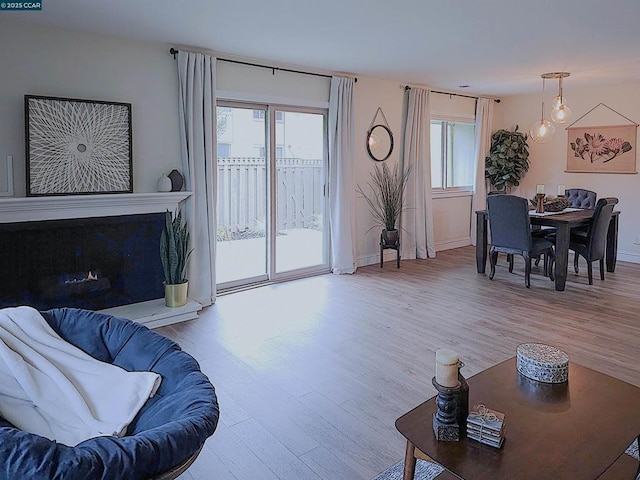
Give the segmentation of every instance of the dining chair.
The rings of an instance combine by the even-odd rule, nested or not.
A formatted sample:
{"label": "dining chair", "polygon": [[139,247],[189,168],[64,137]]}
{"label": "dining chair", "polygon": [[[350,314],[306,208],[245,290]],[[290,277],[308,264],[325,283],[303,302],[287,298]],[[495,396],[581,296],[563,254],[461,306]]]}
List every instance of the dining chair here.
{"label": "dining chair", "polygon": [[[597,193],[586,189],[577,188],[565,189],[565,197],[570,203],[569,207],[573,208],[588,209],[594,209],[596,204]],[[534,235],[547,237],[546,238],[555,244],[555,237],[556,229],[552,227],[548,229],[542,229],[535,232],[534,230]],[[586,235],[589,227],[576,227],[573,232]],[[575,253],[574,263],[577,262],[578,255]],[[539,262],[539,257],[534,264],[537,266]]]}
{"label": "dining chair", "polygon": [[593,285],[592,263],[599,260],[600,274],[601,281],[605,279],[604,272],[605,270],[604,261],[606,250],[606,239],[609,225],[614,207],[618,202],[617,198],[612,197],[608,198],[602,198],[597,201],[591,223],[586,232],[582,231],[572,231],[570,239],[569,249],[575,251],[574,264],[575,273],[579,273],[578,261],[580,256],[584,257],[587,262],[588,279],[589,285]]}
{"label": "dining chair", "polygon": [[509,271],[512,272],[513,266],[513,255],[521,255],[525,261],[525,286],[530,289],[530,276],[532,259],[540,255],[545,255],[544,274],[553,280],[553,272],[554,254],[553,245],[549,240],[532,236],[529,216],[527,199],[510,195],[493,195],[487,197],[488,214],[491,236],[490,261],[491,269],[489,278],[493,279],[495,275],[495,269],[499,252],[506,253],[509,257]]}
{"label": "dining chair", "polygon": [[578,188],[574,188],[570,189],[565,189],[565,197],[570,203],[570,208],[594,209],[596,205],[597,196],[596,192],[584,189]]}

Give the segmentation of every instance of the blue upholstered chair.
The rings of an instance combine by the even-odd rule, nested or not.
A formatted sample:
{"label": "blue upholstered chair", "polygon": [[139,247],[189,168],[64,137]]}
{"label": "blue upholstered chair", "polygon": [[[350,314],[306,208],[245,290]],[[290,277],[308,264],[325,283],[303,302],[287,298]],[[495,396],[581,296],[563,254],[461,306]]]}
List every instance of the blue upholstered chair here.
{"label": "blue upholstered chair", "polygon": [[604,260],[606,252],[606,239],[610,221],[614,207],[618,202],[618,198],[601,198],[596,205],[591,224],[585,232],[581,231],[572,231],[570,241],[569,248],[575,252],[574,263],[575,272],[579,273],[578,259],[580,255],[587,261],[588,279],[589,285],[593,284],[592,262],[599,261],[600,273],[601,280],[605,280],[605,269]]}
{"label": "blue upholstered chair", "polygon": [[553,280],[553,271],[554,255],[553,244],[546,239],[532,236],[528,208],[528,201],[520,197],[508,195],[492,195],[487,197],[488,212],[491,236],[490,261],[491,270],[488,278],[493,279],[495,275],[495,268],[499,251],[509,256],[509,272],[513,270],[513,254],[524,256],[525,264],[525,286],[530,289],[531,260],[541,255],[545,255],[544,273]]}
{"label": "blue upholstered chair", "polygon": [[574,208],[589,209],[594,209],[596,205],[597,196],[596,192],[584,189],[577,188],[565,189],[565,197],[570,203],[570,207]]}
{"label": "blue upholstered chair", "polygon": [[162,376],[161,385],[154,397],[148,400],[130,425],[126,437],[96,437],[71,447],[20,430],[0,417],[0,478],[38,480],[61,479],[99,480],[128,479],[149,479],[166,480],[175,478],[186,470],[200,451],[206,439],[214,433],[218,422],[219,410],[214,388],[195,360],[171,340],[139,324],[104,314],[78,309],[63,308],[42,312],[44,318],[60,336],[98,360],[114,364],[129,371],[154,371]]}

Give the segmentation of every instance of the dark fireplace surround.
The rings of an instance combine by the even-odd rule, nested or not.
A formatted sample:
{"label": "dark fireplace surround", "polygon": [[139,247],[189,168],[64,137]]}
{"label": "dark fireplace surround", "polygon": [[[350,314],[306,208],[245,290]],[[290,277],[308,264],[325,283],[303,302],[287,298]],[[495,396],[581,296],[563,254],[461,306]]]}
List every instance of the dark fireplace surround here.
{"label": "dark fireplace surround", "polygon": [[165,217],[164,213],[137,214],[56,220],[33,221],[0,224],[0,307],[28,305],[41,310],[65,306],[97,310],[162,298],[164,294],[162,283],[164,279],[159,254],[159,240]]}

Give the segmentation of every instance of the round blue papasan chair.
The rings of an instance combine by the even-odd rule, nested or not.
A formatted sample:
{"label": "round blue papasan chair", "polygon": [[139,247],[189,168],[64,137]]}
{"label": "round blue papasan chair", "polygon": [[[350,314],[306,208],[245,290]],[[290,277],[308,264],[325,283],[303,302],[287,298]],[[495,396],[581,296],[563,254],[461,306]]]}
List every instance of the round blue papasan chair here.
{"label": "round blue papasan chair", "polygon": [[104,436],[92,438],[72,447],[57,443],[46,438],[19,430],[0,416],[0,479],[50,480],[57,479],[101,480],[124,479],[151,479],[166,480],[175,478],[186,470],[196,458],[206,439],[214,433],[218,422],[219,410],[214,388],[195,360],[173,341],[135,322],[95,312],[69,308],[63,308],[41,312],[46,321],[61,337],[100,361],[111,363],[129,371],[152,371],[161,375],[162,381],[156,394],[148,400],[129,426],[125,437]]}

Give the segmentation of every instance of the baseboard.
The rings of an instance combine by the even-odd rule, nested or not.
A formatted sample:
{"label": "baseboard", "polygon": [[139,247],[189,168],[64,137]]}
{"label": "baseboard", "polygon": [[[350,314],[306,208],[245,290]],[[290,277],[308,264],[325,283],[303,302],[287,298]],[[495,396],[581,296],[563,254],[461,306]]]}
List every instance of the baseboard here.
{"label": "baseboard", "polygon": [[[446,250],[463,247],[471,245],[471,237],[461,237],[463,238],[452,239],[433,244],[436,252]],[[379,252],[376,254],[372,254],[359,256],[356,260],[356,266],[361,267],[375,264],[380,262]],[[396,251],[389,249],[384,251],[384,257],[383,255],[384,262],[396,260]],[[411,257],[403,258],[407,260],[411,259],[415,259],[415,255]]]}
{"label": "baseboard", "polygon": [[640,254],[633,253],[619,252],[617,254],[617,260],[627,262],[640,264]]}
{"label": "baseboard", "polygon": [[442,242],[437,242],[434,244],[436,252],[446,250],[463,247],[471,245],[471,236],[466,236],[468,237],[463,237],[456,239],[447,240]]}
{"label": "baseboard", "polygon": [[[377,254],[364,255],[357,257],[356,262],[357,267],[361,267],[375,264],[379,264],[380,260],[380,256],[378,252]],[[392,261],[396,262],[397,254],[395,250],[388,249],[384,251],[383,258],[383,262]]]}

